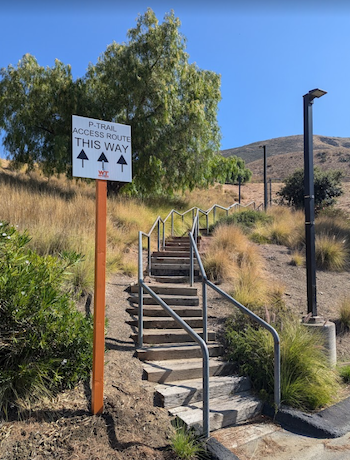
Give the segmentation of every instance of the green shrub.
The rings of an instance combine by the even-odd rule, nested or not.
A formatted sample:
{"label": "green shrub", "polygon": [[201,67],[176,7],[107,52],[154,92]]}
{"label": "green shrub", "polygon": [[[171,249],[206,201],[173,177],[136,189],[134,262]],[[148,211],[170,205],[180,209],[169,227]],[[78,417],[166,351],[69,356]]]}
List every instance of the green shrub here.
{"label": "green shrub", "polygon": [[[324,354],[320,336],[311,332],[304,326],[290,320],[286,320],[280,333],[281,349],[281,393],[282,403],[305,410],[309,409],[313,410],[328,404],[336,394],[339,387],[335,373],[328,367],[326,358]],[[241,322],[237,323],[238,328],[233,320],[227,326],[228,352],[230,360],[234,362],[241,373],[249,376],[256,391],[272,400],[274,389],[274,348],[272,336],[267,330],[248,325],[243,329]]]}
{"label": "green shrub", "polygon": [[243,210],[234,213],[219,220],[214,224],[210,225],[210,231],[212,231],[219,225],[237,225],[241,227],[248,232],[252,228],[258,223],[266,223],[271,221],[272,219],[271,217],[262,212],[251,210]]}
{"label": "green shrub", "polygon": [[[332,205],[336,202],[336,198],[340,196],[343,192],[341,182],[343,175],[342,171],[322,171],[316,167],[314,169],[314,184],[315,206],[316,211]],[[277,194],[281,197],[282,202],[299,209],[304,209],[304,169],[298,169],[284,181],[285,185]]]}
{"label": "green shrub", "polygon": [[42,257],[25,247],[30,239],[26,233],[21,234],[6,223],[0,223],[0,314],[1,318],[0,329],[0,413],[6,415],[9,405],[21,410],[28,404],[45,395],[51,394],[63,389],[72,387],[90,375],[92,351],[92,325],[91,318],[86,318],[76,310],[68,294],[62,291],[68,266],[78,259],[71,254],[61,259],[51,256]]}

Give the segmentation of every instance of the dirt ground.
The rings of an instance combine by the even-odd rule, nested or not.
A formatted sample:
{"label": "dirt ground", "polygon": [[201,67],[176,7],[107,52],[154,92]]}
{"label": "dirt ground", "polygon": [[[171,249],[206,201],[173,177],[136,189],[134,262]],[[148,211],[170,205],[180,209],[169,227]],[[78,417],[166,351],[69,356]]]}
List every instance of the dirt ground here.
{"label": "dirt ground", "polygon": [[[134,356],[135,347],[130,338],[131,328],[124,322],[130,318],[125,310],[128,304],[125,290],[134,279],[123,276],[115,275],[108,281],[106,291],[106,315],[108,322],[106,339],[104,403],[104,413],[100,416],[92,416],[90,412],[91,391],[89,385],[82,385],[73,390],[60,395],[52,401],[46,401],[33,408],[30,413],[23,415],[22,420],[14,419],[0,423],[0,460],[46,459],[75,460],[135,460],[139,459],[156,460],[168,460],[176,458],[170,451],[169,446],[172,429],[167,411],[153,405],[153,385],[142,378],[142,365]],[[273,245],[260,245],[260,250],[266,262],[266,273],[271,279],[283,283],[285,287],[285,299],[287,306],[302,315],[306,310],[306,288],[305,269],[290,265],[290,255],[287,248]],[[338,300],[343,296],[350,295],[349,273],[337,273],[317,272],[317,279],[319,312],[327,319],[333,319],[337,317]],[[230,307],[226,304],[213,292],[209,292],[209,324],[220,333],[226,317],[230,314]],[[349,350],[350,341],[348,336],[337,336],[338,358],[344,361],[350,361]],[[248,202],[253,199],[257,201],[262,194],[263,188],[262,184],[251,184],[251,187],[245,186],[243,193],[243,202]],[[90,298],[84,298],[79,306],[88,312],[94,308]],[[339,204],[346,210],[350,199],[350,195]]]}

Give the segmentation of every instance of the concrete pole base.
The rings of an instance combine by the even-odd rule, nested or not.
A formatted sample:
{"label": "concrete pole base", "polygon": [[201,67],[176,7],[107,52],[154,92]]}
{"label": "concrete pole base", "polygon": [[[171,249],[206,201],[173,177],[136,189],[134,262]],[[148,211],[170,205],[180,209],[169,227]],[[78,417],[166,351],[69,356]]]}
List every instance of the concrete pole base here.
{"label": "concrete pole base", "polygon": [[335,367],[337,362],[336,345],[336,330],[335,323],[328,321],[321,321],[319,316],[316,321],[310,321],[303,324],[311,330],[315,330],[323,336],[325,351],[330,367]]}

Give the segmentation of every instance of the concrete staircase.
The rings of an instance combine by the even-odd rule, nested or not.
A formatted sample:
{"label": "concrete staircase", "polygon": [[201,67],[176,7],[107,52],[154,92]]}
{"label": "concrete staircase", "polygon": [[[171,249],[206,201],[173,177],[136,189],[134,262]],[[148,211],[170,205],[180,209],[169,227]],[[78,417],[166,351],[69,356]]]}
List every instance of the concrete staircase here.
{"label": "concrete staircase", "polygon": [[[202,356],[200,347],[191,338],[156,302],[151,296],[144,294],[144,346],[136,350],[136,355],[143,363],[145,379],[159,384],[155,387],[155,399],[157,403],[168,409],[171,414],[180,418],[189,426],[201,431],[202,421]],[[189,257],[189,237],[178,237],[167,240],[164,251],[152,253],[150,287],[180,316],[200,335],[202,334],[203,319],[196,288],[181,283],[188,283],[190,266]],[[211,431],[241,422],[254,417],[262,412],[262,403],[250,393],[250,382],[248,378],[233,376],[231,364],[222,359],[223,347],[216,340],[215,332],[209,330],[208,335],[210,386],[210,427]],[[138,324],[137,320],[138,310],[138,286],[134,285],[129,288],[130,295],[129,300],[131,305],[127,310],[133,318],[128,322],[136,331]],[[130,335],[137,343],[137,332]],[[200,276],[197,270],[196,277]]]}

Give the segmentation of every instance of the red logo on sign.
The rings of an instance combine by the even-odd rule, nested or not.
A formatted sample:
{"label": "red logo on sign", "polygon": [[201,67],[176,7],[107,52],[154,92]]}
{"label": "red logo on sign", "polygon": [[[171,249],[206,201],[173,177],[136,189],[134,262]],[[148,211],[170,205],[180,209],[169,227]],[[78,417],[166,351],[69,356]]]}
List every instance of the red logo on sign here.
{"label": "red logo on sign", "polygon": [[108,178],[109,176],[109,171],[100,170],[98,171],[98,175],[99,177]]}

